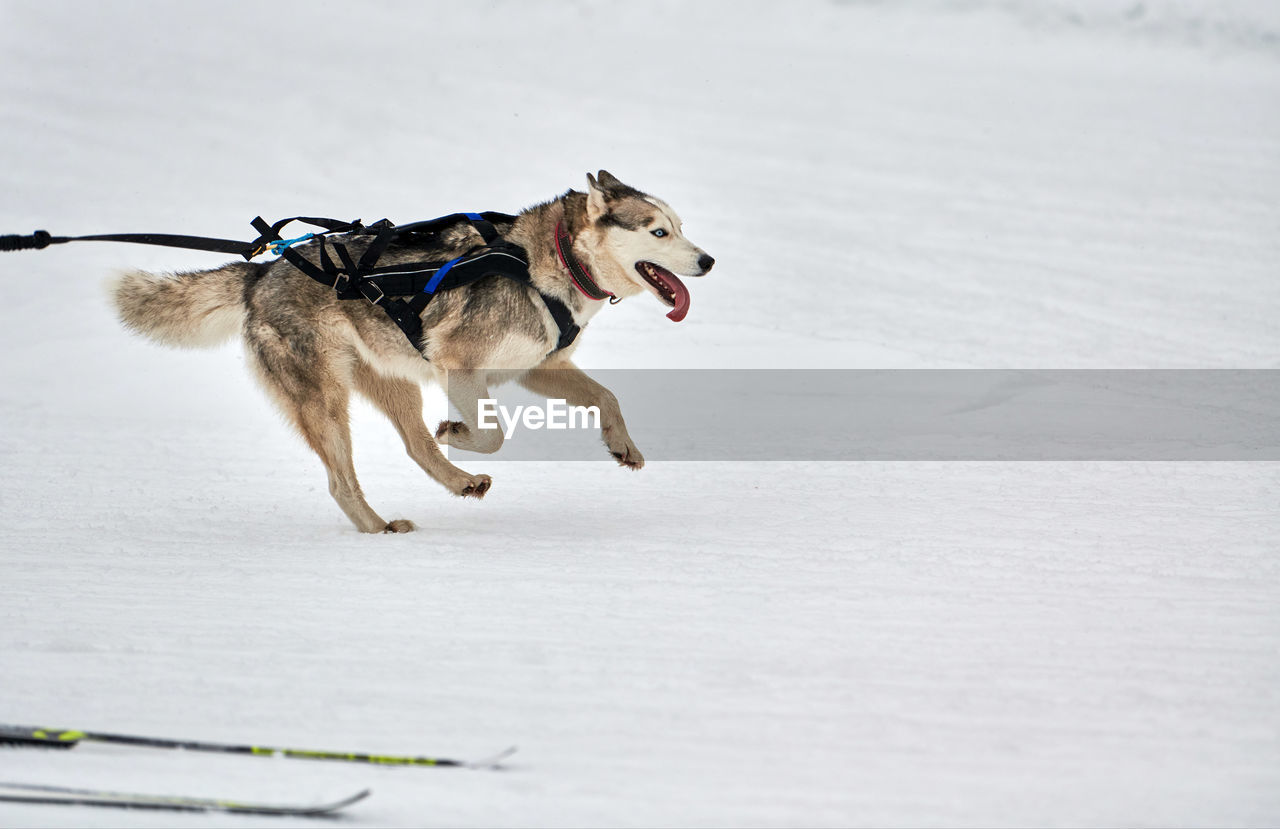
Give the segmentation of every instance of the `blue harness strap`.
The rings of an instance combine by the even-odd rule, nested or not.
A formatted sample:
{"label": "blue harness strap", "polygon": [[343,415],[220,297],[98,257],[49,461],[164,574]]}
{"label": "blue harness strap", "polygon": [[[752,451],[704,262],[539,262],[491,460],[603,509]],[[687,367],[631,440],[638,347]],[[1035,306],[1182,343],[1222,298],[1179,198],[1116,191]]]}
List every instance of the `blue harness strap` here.
{"label": "blue harness strap", "polygon": [[461,261],[464,257],[458,257],[449,261],[439,268],[433,277],[427,283],[424,287],[424,293],[433,294],[450,269],[456,264]]}

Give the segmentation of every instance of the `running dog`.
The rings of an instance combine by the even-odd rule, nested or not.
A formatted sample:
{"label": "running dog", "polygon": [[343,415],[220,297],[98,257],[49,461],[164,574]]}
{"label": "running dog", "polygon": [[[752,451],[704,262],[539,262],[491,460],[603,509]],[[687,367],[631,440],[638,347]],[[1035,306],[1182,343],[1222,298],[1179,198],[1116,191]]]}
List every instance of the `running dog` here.
{"label": "running dog", "polygon": [[[570,191],[495,225],[500,235],[527,252],[531,285],[493,275],[437,294],[421,313],[423,337],[415,346],[381,309],[364,300],[345,300],[283,259],[268,263],[236,262],[216,269],[168,275],[128,272],[113,282],[112,296],[124,325],[164,345],[207,348],[241,335],[256,378],[325,464],[331,496],[360,531],[400,533],[415,529],[409,520],[384,521],[366,502],[353,467],[348,408],[353,389],[391,419],[413,460],[454,495],[482,499],[492,484],[491,476],[470,474],[448,462],[438,443],[483,453],[497,452],[504,439],[500,429],[478,429],[478,400],[490,398],[489,386],[513,380],[537,394],[599,409],[602,440],[621,466],[639,470],[645,460],[630,438],[615,396],[576,367],[570,358],[582,336],[558,351],[559,327],[539,293],[560,299],[583,330],[604,304],[591,293],[614,302],[648,291],[672,309],[667,316],[679,321],[689,306],[689,292],[677,275],[705,276],[715,260],[683,236],[680,219],[667,203],[634,189],[603,170],[587,179],[587,192]],[[462,220],[434,235],[430,244],[393,244],[379,261],[388,264],[462,256],[484,244],[478,230]],[[441,422],[434,434],[423,422],[421,384],[439,381],[464,420]],[[320,256],[318,242],[294,248],[313,264]],[[360,257],[359,240],[352,242],[355,257]],[[581,280],[595,281],[589,293]]]}

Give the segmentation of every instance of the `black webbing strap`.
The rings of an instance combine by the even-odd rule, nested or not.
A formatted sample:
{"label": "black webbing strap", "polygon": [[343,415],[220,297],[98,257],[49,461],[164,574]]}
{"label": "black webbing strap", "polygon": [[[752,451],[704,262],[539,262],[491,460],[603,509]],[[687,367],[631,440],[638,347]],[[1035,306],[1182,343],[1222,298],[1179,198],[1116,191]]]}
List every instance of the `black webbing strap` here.
{"label": "black webbing strap", "polygon": [[[269,224],[259,216],[250,222],[260,235],[252,244],[253,250],[246,258],[265,251],[274,242],[285,242],[280,235],[280,230],[291,222],[300,221],[324,229],[324,233],[313,235],[319,239],[321,264],[317,266],[308,260],[286,243],[278,246],[276,252],[307,276],[336,290],[340,298],[348,299],[360,296],[350,285],[353,275],[357,270],[342,243],[334,243],[334,247],[343,261],[345,270],[337,267],[329,256],[325,242],[325,235],[332,233],[348,233],[366,230],[360,221],[344,222],[338,220],[315,217],[292,217]],[[374,225],[380,233],[385,225],[390,225],[385,219]]]}
{"label": "black webbing strap", "polygon": [[364,252],[356,268],[355,274],[362,275],[373,268],[381,256],[397,235],[395,225],[384,219],[369,227],[376,232],[374,240]]}
{"label": "black webbing strap", "polygon": [[[259,237],[251,243],[252,252],[244,256],[246,260],[263,252],[274,242],[282,242],[280,230],[290,223],[297,221],[323,228],[326,233],[347,233],[363,230],[364,226],[358,219],[350,222],[318,217],[292,217],[269,224],[259,216],[253,219],[250,224],[260,233]],[[288,246],[284,246],[279,252],[283,253]],[[315,234],[321,237],[325,234]]]}
{"label": "black webbing strap", "polygon": [[560,299],[538,291],[541,298],[555,321],[560,332],[560,337],[554,350],[559,351],[571,345],[581,330],[574,320],[572,314],[566,305]]}
{"label": "black webbing strap", "polygon": [[471,223],[483,238],[486,245],[491,245],[499,239],[499,235],[493,224],[486,219],[481,214],[471,213],[464,214]]}
{"label": "black webbing strap", "polygon": [[78,241],[121,242],[232,254],[242,256],[247,260],[263,252],[269,243],[282,240],[278,232],[289,223],[299,221],[323,228],[326,233],[343,233],[363,229],[361,223],[314,217],[292,217],[269,225],[259,216],[250,222],[259,233],[259,238],[251,242],[208,237],[153,233],[101,234],[77,236],[54,236],[41,229],[29,235],[10,234],[0,235],[0,252],[41,249],[50,245]]}
{"label": "black webbing strap", "polygon": [[287,247],[281,250],[282,256],[300,271],[311,278],[336,290],[341,294],[345,288],[338,283],[345,277],[344,273],[337,272],[336,269],[323,269],[316,266],[291,247]]}
{"label": "black webbing strap", "polygon": [[[437,281],[436,274],[448,264],[443,262],[419,263],[391,266],[397,270],[390,273],[363,275],[359,283],[359,292],[372,303],[382,308],[415,346],[419,348],[422,334],[421,315],[436,294],[473,283],[488,276],[501,276],[533,288],[524,249],[500,239],[454,263],[443,278]],[[554,351],[562,349],[573,343],[580,331],[569,308],[559,298],[537,291],[560,331]],[[406,299],[394,298],[398,295],[410,297]],[[433,290],[426,289],[434,283]]]}
{"label": "black webbing strap", "polygon": [[[513,215],[491,211],[481,213],[457,213],[428,220],[397,226],[398,232],[402,235],[435,232],[442,228],[454,225],[463,220],[470,221],[474,226],[477,221],[487,224],[490,231],[497,237],[497,232],[494,223],[511,224],[519,217]],[[485,229],[477,227],[477,231],[489,242]]]}
{"label": "black webbing strap", "polygon": [[419,294],[408,300],[388,298],[372,283],[366,283],[365,291],[379,290],[377,297],[365,295],[372,303],[381,307],[386,314],[403,332],[415,349],[421,349],[422,329],[421,314],[431,299],[431,294]]}
{"label": "black webbing strap", "polygon": [[[326,273],[334,273],[334,281],[332,286],[337,290],[339,299],[352,299],[360,296],[357,271],[357,267],[346,245],[340,242],[334,242],[333,246],[342,262],[342,267],[338,268],[332,264],[331,259],[325,266]],[[322,242],[322,256],[324,251]]]}
{"label": "black webbing strap", "polygon": [[104,241],[125,242],[233,254],[251,258],[252,244],[241,241],[195,236],[145,233],[141,234],[109,234],[78,236],[53,236],[46,231],[39,230],[29,235],[8,234],[0,236],[0,252],[41,249],[53,244],[61,244],[74,241]]}

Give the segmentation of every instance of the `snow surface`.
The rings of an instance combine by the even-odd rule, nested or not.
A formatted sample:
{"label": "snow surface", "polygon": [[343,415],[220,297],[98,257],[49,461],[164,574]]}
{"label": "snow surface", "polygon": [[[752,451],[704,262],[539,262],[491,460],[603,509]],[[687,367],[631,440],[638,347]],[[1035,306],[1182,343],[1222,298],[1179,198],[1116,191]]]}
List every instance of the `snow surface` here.
{"label": "snow surface", "polygon": [[[139,246],[79,244],[0,257],[0,459],[0,721],[319,748],[478,757],[515,742],[521,749],[504,773],[380,768],[83,746],[65,754],[0,749],[0,780],[297,802],[374,788],[344,826],[622,825],[1280,825],[1280,471],[1274,463],[654,463],[635,475],[603,463],[467,462],[496,480],[485,502],[452,500],[405,458],[391,429],[364,407],[356,411],[357,466],[373,506],[421,526],[407,537],[359,536],[330,501],[320,466],[251,384],[238,349],[174,353],[130,337],[114,321],[99,288],[114,267],[204,268],[218,257]],[[668,200],[719,265],[694,285],[691,316],[676,327],[650,298],[605,309],[578,354],[589,368],[1280,368],[1280,6],[1263,0],[976,2],[299,4],[3,3],[0,24],[0,232],[169,232],[245,238],[248,218],[304,214],[409,221],[464,209],[510,210],[557,195],[600,166]],[[285,826],[294,821],[0,804],[0,826]]]}

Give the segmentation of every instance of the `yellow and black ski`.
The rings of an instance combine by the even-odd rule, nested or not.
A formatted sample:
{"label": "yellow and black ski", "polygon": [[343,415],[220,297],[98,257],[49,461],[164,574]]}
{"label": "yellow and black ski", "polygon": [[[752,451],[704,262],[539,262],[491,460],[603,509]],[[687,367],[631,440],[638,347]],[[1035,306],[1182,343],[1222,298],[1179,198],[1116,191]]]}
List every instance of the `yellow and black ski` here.
{"label": "yellow and black ski", "polygon": [[500,763],[517,750],[512,747],[479,762],[436,757],[378,754],[304,749],[161,738],[80,730],[47,728],[0,724],[0,745],[55,748],[70,748],[82,742],[97,742],[146,748],[175,749],[206,752],[349,762],[378,765],[402,766],[455,767],[478,769],[499,767]]}

